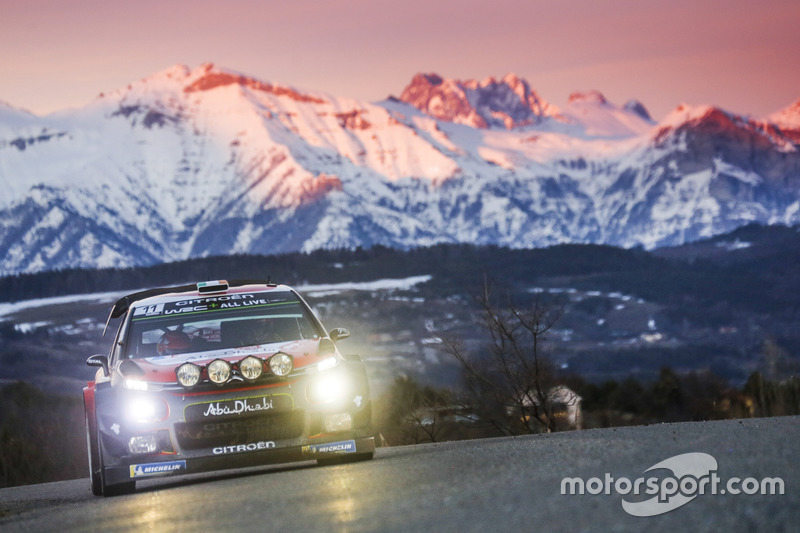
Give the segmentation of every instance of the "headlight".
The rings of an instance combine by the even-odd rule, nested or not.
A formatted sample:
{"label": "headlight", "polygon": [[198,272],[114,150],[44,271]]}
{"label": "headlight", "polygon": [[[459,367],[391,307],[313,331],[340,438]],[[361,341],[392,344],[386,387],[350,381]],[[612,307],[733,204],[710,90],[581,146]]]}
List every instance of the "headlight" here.
{"label": "headlight", "polygon": [[158,448],[156,436],[154,435],[142,435],[140,436],[135,436],[130,438],[128,445],[130,453],[135,454],[147,454],[156,452]]}
{"label": "headlight", "polygon": [[183,386],[187,388],[193,387],[200,380],[201,371],[199,367],[191,363],[185,363],[178,368],[176,372],[178,382]]}
{"label": "headlight", "polygon": [[221,360],[214,360],[208,367],[208,375],[210,380],[216,384],[223,384],[227,382],[231,375],[231,366],[227,361]]}
{"label": "headlight", "polygon": [[131,390],[144,391],[148,390],[148,382],[138,379],[124,379],[123,384],[124,388]]}
{"label": "headlight", "polygon": [[290,355],[282,353],[277,353],[269,359],[270,370],[276,375],[282,377],[289,374],[293,367],[293,361]]}
{"label": "headlight", "polygon": [[163,399],[137,395],[129,398],[126,402],[126,412],[128,420],[135,422],[153,422],[166,419],[168,415],[168,407],[166,403]]}
{"label": "headlight", "polygon": [[352,416],[348,413],[340,413],[336,414],[325,415],[324,424],[326,431],[331,432],[340,431],[344,431],[352,429]]}
{"label": "headlight", "polygon": [[249,356],[241,361],[239,364],[239,369],[242,376],[246,379],[252,381],[260,377],[263,371],[263,364],[261,360],[253,356]]}
{"label": "headlight", "polygon": [[308,399],[313,403],[323,404],[337,402],[341,401],[345,399],[350,390],[349,382],[344,375],[338,373],[328,373],[318,376],[310,382],[307,391]]}

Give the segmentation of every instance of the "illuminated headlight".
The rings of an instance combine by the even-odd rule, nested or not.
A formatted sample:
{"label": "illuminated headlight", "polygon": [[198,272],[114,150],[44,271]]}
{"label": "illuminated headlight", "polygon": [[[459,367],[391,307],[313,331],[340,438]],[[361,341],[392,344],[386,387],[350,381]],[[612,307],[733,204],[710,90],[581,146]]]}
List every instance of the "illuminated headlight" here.
{"label": "illuminated headlight", "polygon": [[128,447],[131,454],[139,454],[154,453],[158,450],[157,440],[155,435],[144,435],[140,436],[134,436],[129,440]]}
{"label": "illuminated headlight", "polygon": [[263,364],[261,360],[253,356],[249,356],[241,361],[239,364],[239,369],[242,376],[246,379],[252,381],[260,377],[263,371]]}
{"label": "illuminated headlight", "polygon": [[323,371],[335,367],[338,363],[337,357],[330,357],[325,359],[317,363],[317,371]]}
{"label": "illuminated headlight", "polygon": [[162,420],[166,418],[168,413],[168,408],[163,399],[145,396],[130,398],[126,400],[126,412],[128,420],[135,422],[150,422]]}
{"label": "illuminated headlight", "polygon": [[123,386],[125,389],[137,391],[159,391],[163,390],[163,385],[160,383],[147,382],[140,379],[131,378],[133,379],[126,378],[123,382]]}
{"label": "illuminated headlight", "polygon": [[319,376],[309,384],[308,391],[308,398],[313,403],[331,403],[344,400],[348,392],[349,387],[343,376],[337,372],[332,374]]}
{"label": "illuminated headlight", "polygon": [[214,360],[208,367],[208,374],[211,381],[217,384],[223,384],[227,382],[231,375],[231,366],[227,361],[221,360]]}
{"label": "illuminated headlight", "polygon": [[293,367],[293,360],[289,355],[282,353],[277,353],[270,358],[269,361],[270,368],[273,374],[283,377],[288,375],[291,371]]}
{"label": "illuminated headlight", "polygon": [[352,416],[348,413],[339,413],[325,416],[324,423],[326,431],[331,432],[340,431],[344,431],[352,429]]}
{"label": "illuminated headlight", "polygon": [[123,383],[124,388],[131,390],[144,391],[148,390],[148,386],[147,382],[137,379],[125,379]]}
{"label": "illuminated headlight", "polygon": [[187,388],[193,387],[200,380],[201,370],[198,366],[191,363],[185,363],[178,368],[176,372],[178,382],[183,386]]}

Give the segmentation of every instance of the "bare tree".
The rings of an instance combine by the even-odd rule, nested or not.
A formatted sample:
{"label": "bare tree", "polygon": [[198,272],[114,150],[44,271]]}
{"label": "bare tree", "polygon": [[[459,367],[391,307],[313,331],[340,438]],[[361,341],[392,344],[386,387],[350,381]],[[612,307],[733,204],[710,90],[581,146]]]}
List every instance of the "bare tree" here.
{"label": "bare tree", "polygon": [[[475,419],[488,423],[502,434],[509,435],[552,431],[556,429],[555,409],[564,407],[564,389],[556,387],[555,372],[552,364],[544,355],[546,338],[563,314],[563,308],[544,305],[538,298],[527,308],[519,308],[507,293],[502,306],[497,304],[489,284],[484,282],[481,294],[476,299],[481,309],[480,324],[488,332],[489,340],[485,347],[477,352],[469,349],[462,338],[438,332],[441,342],[439,348],[459,362],[463,370],[466,401],[474,413]],[[567,402],[580,401],[574,393]]]}
{"label": "bare tree", "polygon": [[437,442],[458,436],[448,431],[452,424],[448,424],[448,406],[452,403],[447,392],[420,385],[412,379],[405,377],[397,377],[391,387],[387,396],[388,406],[381,432],[391,445],[432,442]]}
{"label": "bare tree", "polygon": [[439,409],[441,407],[437,401],[430,397],[420,396],[418,406],[414,409],[409,411],[404,421],[403,428],[405,436],[407,440],[416,444],[427,442],[436,442],[441,440],[441,436],[443,423],[443,416]]}

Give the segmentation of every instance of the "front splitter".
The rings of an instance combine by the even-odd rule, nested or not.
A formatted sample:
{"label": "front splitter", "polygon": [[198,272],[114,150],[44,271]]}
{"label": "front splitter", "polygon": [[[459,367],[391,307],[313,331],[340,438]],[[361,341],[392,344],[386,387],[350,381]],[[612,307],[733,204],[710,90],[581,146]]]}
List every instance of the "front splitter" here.
{"label": "front splitter", "polygon": [[186,474],[190,474],[256,466],[325,459],[357,457],[375,452],[375,442],[373,437],[361,437],[287,447],[237,451],[235,448],[228,453],[197,457],[183,457],[179,455],[161,456],[157,458],[142,456],[141,460],[124,465],[106,467],[104,471],[106,483],[112,485],[134,481]]}

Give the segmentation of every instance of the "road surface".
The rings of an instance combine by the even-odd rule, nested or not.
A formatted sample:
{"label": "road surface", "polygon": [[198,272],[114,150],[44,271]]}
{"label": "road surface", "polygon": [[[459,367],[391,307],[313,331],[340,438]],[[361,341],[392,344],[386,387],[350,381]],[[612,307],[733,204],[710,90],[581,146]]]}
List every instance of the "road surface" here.
{"label": "road surface", "polygon": [[[0,528],[3,532],[76,531],[218,531],[222,532],[301,531],[433,531],[442,532],[535,531],[796,531],[800,522],[800,417],[669,424],[418,445],[379,449],[374,461],[325,467],[304,463],[139,482],[136,494],[112,498],[92,497],[88,479],[12,488],[0,490]],[[689,456],[716,464],[717,494],[710,494],[711,483],[698,495],[700,474],[688,477],[674,464],[686,464]],[[656,477],[664,501],[630,507],[637,516],[623,508],[623,500],[637,505],[651,497],[645,493],[647,478]],[[763,479],[782,482],[782,494],[751,494]],[[582,481],[585,494],[561,494],[565,478],[571,478],[575,492]],[[672,457],[671,468],[645,471]],[[675,494],[673,482],[683,482],[684,495]],[[639,497],[633,495],[632,486],[641,477]]]}

